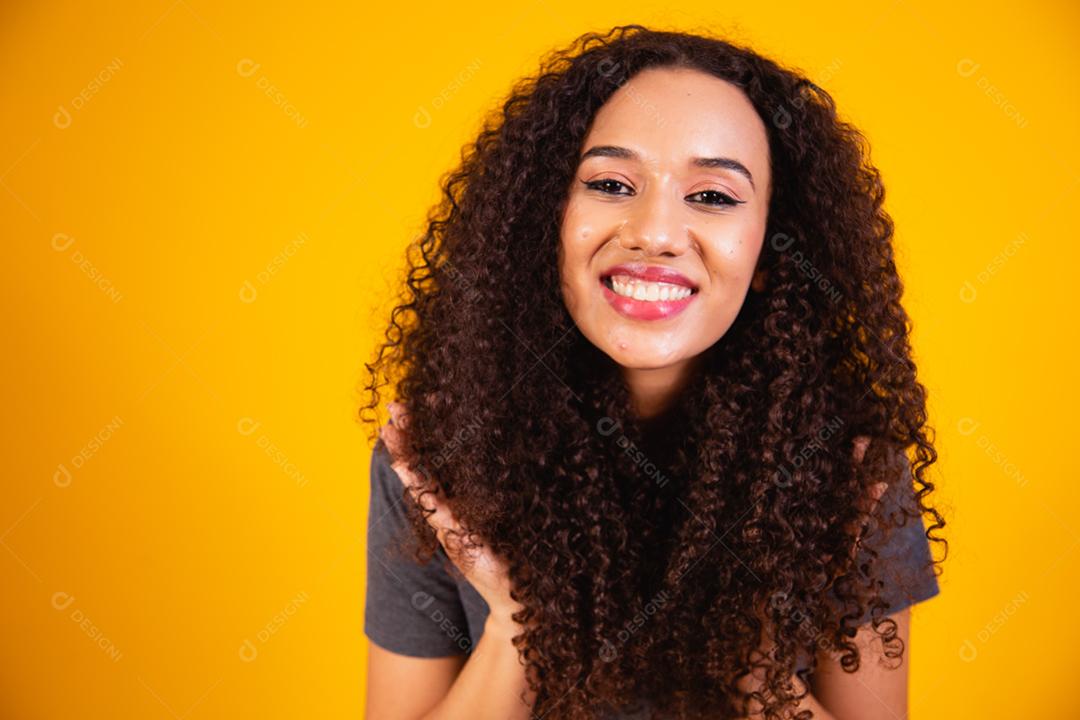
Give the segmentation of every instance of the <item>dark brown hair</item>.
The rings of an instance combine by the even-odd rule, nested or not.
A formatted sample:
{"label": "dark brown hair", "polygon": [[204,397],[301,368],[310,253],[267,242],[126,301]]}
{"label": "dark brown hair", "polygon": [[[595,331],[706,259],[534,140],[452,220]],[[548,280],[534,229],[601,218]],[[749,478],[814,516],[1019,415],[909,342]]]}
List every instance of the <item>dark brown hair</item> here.
{"label": "dark brown hair", "polygon": [[[633,24],[583,36],[545,58],[539,73],[518,83],[462,155],[461,165],[442,179],[443,199],[428,215],[425,234],[410,246],[404,291],[369,371],[369,400],[359,413],[377,432],[381,387],[391,382],[411,421],[406,462],[422,470],[430,491],[442,493],[459,521],[507,559],[527,631],[516,639],[542,717],[582,718],[642,698],[669,717],[733,717],[747,712],[734,683],[748,671],[767,618],[778,644],[764,700],[767,718],[795,703],[785,684],[808,649],[838,650],[847,671],[859,668],[854,622],[868,610],[891,658],[904,651],[894,623],[885,618],[876,554],[865,540],[931,513],[928,539],[945,521],[926,501],[933,487],[925,471],[938,458],[926,428],[926,389],[917,381],[892,245],[893,221],[882,208],[884,189],[860,131],[838,118],[831,95],[801,75],[736,44],[698,34],[658,31]],[[566,196],[590,122],[611,94],[640,70],[660,66],[696,68],[742,88],[768,131],[773,183],[760,267],[768,269],[768,288],[749,293],[732,327],[703,357],[700,369],[665,422],[646,428],[633,416],[619,368],[580,333],[562,301],[557,264],[560,204]],[[879,480],[916,489],[903,509],[864,518],[856,502]],[[423,549],[417,558],[430,558],[437,540],[411,502],[410,517]],[[873,439],[861,465],[852,461],[852,441],[861,434]],[[863,536],[848,529],[854,521],[867,523]]]}

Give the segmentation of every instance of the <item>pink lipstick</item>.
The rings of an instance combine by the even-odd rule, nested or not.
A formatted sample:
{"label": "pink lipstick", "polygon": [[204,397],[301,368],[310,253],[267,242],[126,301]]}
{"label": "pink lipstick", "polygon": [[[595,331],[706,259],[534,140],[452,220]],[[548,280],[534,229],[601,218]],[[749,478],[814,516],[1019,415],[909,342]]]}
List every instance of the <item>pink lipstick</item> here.
{"label": "pink lipstick", "polygon": [[[657,320],[670,318],[683,311],[693,300],[697,293],[697,286],[684,275],[670,268],[655,265],[649,266],[642,264],[622,264],[610,268],[603,273],[599,280],[604,296],[616,311],[626,317],[637,320]],[[692,292],[683,297],[689,288]],[[657,282],[665,285],[656,286]],[[666,295],[672,296],[669,300]]]}

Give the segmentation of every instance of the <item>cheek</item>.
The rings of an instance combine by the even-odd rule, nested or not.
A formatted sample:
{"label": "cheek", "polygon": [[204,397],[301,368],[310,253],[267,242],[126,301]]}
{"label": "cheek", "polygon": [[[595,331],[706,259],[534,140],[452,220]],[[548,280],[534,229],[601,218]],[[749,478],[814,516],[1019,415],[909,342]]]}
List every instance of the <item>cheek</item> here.
{"label": "cheek", "polygon": [[590,273],[589,260],[595,254],[598,235],[593,223],[588,221],[572,202],[564,216],[560,232],[559,255],[559,267],[564,283],[579,285],[584,277]]}
{"label": "cheek", "polygon": [[583,279],[588,269],[588,260],[587,243],[591,233],[590,229],[576,224],[572,212],[567,212],[561,229],[557,257],[562,296],[567,309],[574,315],[580,308],[581,300],[585,295]]}
{"label": "cheek", "polygon": [[729,232],[717,233],[709,237],[703,249],[706,254],[705,260],[712,281],[722,288],[740,291],[750,283],[759,257],[763,242],[763,229],[755,225],[734,229]]}

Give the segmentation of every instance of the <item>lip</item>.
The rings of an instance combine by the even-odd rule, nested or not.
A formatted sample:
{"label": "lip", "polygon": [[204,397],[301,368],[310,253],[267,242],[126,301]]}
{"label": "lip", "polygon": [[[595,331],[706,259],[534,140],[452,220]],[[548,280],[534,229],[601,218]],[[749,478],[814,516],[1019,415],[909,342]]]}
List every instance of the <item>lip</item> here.
{"label": "lip", "polygon": [[611,267],[601,273],[601,280],[614,275],[625,275],[649,282],[663,282],[687,287],[696,291],[698,286],[681,273],[669,267],[658,265],[648,265],[644,263],[623,263]]}
{"label": "lip", "polygon": [[603,281],[608,275],[604,275],[599,279],[598,283],[605,298],[616,312],[631,319],[649,321],[668,319],[682,312],[697,297],[697,293],[692,294],[683,299],[671,301],[651,301],[637,300],[619,295],[606,286]]}

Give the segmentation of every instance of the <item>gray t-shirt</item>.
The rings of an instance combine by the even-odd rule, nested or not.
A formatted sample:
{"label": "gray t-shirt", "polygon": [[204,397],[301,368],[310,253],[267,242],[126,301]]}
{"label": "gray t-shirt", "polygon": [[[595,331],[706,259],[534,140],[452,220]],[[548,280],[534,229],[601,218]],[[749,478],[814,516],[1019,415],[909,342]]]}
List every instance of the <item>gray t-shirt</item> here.
{"label": "gray t-shirt", "polygon": [[412,536],[404,506],[402,481],[391,466],[387,448],[379,441],[372,455],[370,472],[371,490],[367,534],[367,577],[364,632],[371,641],[392,652],[415,657],[442,657],[470,652],[478,641],[489,609],[486,602],[450,561],[441,546],[427,565],[420,565],[408,556],[409,540]]}
{"label": "gray t-shirt", "polygon": [[[403,484],[391,465],[387,448],[379,441],[372,455],[370,470],[371,494],[367,534],[367,577],[364,631],[370,641],[395,653],[417,657],[441,657],[469,653],[479,640],[488,611],[487,603],[455,567],[440,546],[427,565],[419,565],[398,548],[401,539],[412,537],[402,498]],[[940,591],[937,579],[928,566],[931,556],[923,522],[910,520],[902,529],[893,532],[884,548],[879,548],[884,586],[883,597],[891,603],[886,615],[937,595]],[[896,504],[901,489],[890,487],[880,502]],[[913,489],[909,484],[906,489],[909,499],[913,497]],[[910,595],[900,591],[905,585],[912,588]],[[868,610],[859,624],[869,620]]]}

